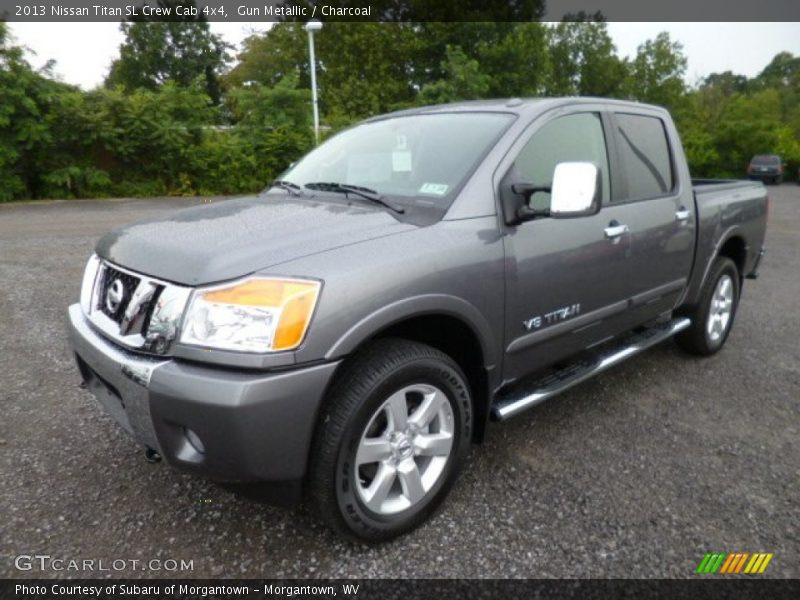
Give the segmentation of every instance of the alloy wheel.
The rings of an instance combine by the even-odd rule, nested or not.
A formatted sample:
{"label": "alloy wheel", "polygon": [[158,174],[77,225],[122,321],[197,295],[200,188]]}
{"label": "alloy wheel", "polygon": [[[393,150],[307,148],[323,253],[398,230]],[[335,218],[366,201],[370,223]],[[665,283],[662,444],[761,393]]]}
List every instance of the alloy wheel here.
{"label": "alloy wheel", "polygon": [[453,409],[445,393],[435,386],[420,383],[404,387],[390,395],[371,417],[357,447],[355,459],[355,485],[359,499],[371,511],[380,515],[391,515],[410,508],[423,500],[443,474],[454,445],[454,416]]}

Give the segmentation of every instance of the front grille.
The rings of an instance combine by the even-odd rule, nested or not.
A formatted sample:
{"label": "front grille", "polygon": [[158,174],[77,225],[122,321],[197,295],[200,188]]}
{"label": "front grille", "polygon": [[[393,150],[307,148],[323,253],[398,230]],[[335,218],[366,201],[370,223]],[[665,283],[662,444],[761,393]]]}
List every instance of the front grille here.
{"label": "front grille", "polygon": [[[106,265],[103,272],[102,279],[100,283],[100,291],[97,297],[100,311],[117,323],[121,322],[126,310],[135,291],[141,279],[131,275],[120,271],[109,265]],[[116,281],[120,281],[122,290],[121,299],[118,303],[109,302],[109,292]]]}
{"label": "front grille", "polygon": [[144,352],[165,355],[169,353],[178,334],[180,322],[193,288],[173,284],[125,269],[100,260],[97,274],[91,294],[92,301],[87,316],[97,330],[110,340],[122,346]]}
{"label": "front grille", "polygon": [[144,333],[148,332],[150,326],[150,322],[155,308],[159,300],[161,294],[165,288],[163,285],[158,285],[153,295],[149,301],[141,310],[144,314],[141,329]]}

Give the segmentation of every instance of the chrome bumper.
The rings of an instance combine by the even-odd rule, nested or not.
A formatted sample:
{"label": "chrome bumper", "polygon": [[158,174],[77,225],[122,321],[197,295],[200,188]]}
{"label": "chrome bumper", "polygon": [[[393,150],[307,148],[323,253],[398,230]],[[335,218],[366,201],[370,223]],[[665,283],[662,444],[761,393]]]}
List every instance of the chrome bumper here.
{"label": "chrome bumper", "polygon": [[148,387],[154,371],[169,361],[162,359],[143,356],[128,352],[109,342],[94,331],[83,314],[79,304],[68,307],[70,341],[78,359],[78,364],[85,382],[90,390],[104,406],[112,417],[141,444],[160,451],[150,412]]}

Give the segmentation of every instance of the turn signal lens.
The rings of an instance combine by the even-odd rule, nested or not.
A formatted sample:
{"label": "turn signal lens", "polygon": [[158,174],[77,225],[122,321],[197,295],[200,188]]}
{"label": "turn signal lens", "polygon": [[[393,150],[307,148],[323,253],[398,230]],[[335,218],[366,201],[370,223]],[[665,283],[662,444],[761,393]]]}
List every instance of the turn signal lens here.
{"label": "turn signal lens", "polygon": [[301,343],[313,312],[320,286],[318,282],[293,280],[255,279],[233,287],[202,293],[203,300],[210,302],[258,307],[266,307],[281,311],[278,317],[272,346],[272,350],[286,350],[296,347]]}

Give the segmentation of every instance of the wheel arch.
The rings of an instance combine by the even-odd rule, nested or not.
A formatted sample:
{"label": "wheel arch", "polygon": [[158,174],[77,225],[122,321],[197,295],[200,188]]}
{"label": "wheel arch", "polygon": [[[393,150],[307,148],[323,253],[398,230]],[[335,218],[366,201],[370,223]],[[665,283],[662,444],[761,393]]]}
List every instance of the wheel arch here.
{"label": "wheel arch", "polygon": [[737,267],[740,279],[744,277],[744,271],[746,266],[747,254],[747,245],[742,235],[737,232],[733,232],[722,244],[716,256],[723,256],[731,259]]}
{"label": "wheel arch", "polygon": [[452,358],[464,372],[471,390],[474,414],[473,441],[482,442],[488,418],[497,360],[495,343],[488,322],[474,306],[459,298],[442,295],[430,295],[405,300],[388,305],[357,323],[331,347],[325,358],[332,360],[344,358],[376,340],[384,338],[399,338],[426,344],[443,352]]}
{"label": "wheel arch", "polygon": [[737,226],[733,226],[722,233],[718,238],[712,250],[701,259],[705,264],[702,268],[702,274],[697,272],[698,279],[693,274],[692,281],[677,310],[682,313],[692,309],[699,301],[701,292],[710,274],[715,259],[720,256],[724,256],[733,260],[739,272],[741,289],[746,267],[748,246],[746,241],[744,232]]}

